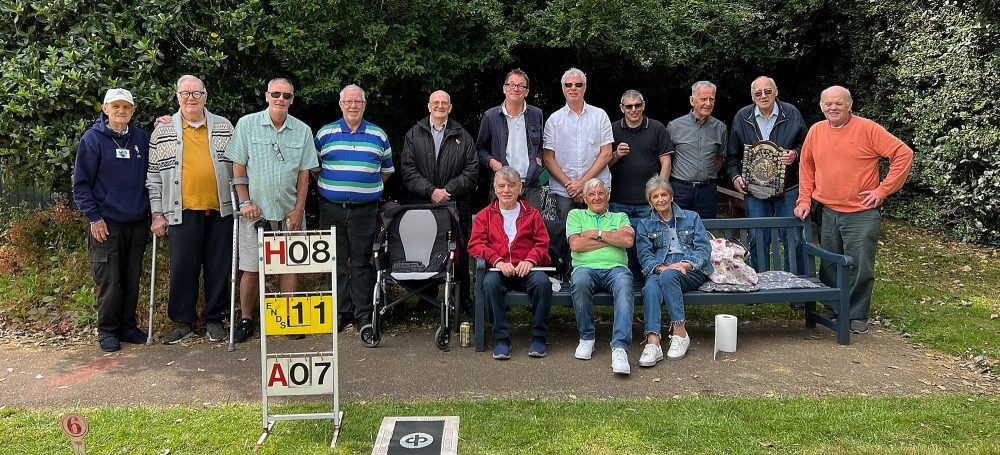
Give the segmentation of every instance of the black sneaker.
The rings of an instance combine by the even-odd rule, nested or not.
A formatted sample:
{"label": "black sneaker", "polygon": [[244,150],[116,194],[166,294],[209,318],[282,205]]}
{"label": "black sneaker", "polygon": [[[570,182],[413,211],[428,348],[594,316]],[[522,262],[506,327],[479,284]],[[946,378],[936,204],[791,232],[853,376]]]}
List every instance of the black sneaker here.
{"label": "black sneaker", "polygon": [[234,340],[236,343],[240,343],[244,342],[252,336],[254,329],[253,319],[249,319],[243,318],[237,324],[234,330]]}
{"label": "black sneaker", "polygon": [[114,352],[120,350],[121,348],[118,338],[113,334],[109,333],[99,334],[99,344],[102,351],[107,352]]}
{"label": "black sneaker", "polygon": [[228,334],[220,322],[210,322],[206,324],[206,335],[209,341],[214,342],[222,341],[228,338]]}
{"label": "black sneaker", "polygon": [[118,338],[122,341],[128,343],[137,344],[141,344],[145,343],[148,339],[147,333],[135,327],[124,329],[125,330],[120,331]]}
{"label": "black sneaker", "polygon": [[175,325],[175,328],[163,338],[163,343],[172,345],[179,343],[185,339],[197,336],[188,325]]}
{"label": "black sneaker", "polygon": [[850,325],[850,329],[852,333],[857,334],[865,334],[869,332],[869,328],[866,320],[856,319],[858,320],[851,320]]}

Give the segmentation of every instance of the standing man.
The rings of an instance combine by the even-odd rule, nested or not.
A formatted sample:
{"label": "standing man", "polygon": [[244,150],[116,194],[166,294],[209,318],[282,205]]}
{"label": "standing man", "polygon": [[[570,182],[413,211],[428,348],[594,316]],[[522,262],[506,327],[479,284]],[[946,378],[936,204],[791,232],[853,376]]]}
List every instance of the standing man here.
{"label": "standing man", "polygon": [[[753,103],[743,108],[735,115],[729,139],[726,160],[726,168],[736,190],[745,195],[744,204],[747,217],[792,217],[799,193],[799,152],[806,137],[807,127],[798,109],[790,103],[777,101],[778,90],[773,79],[761,75],[751,83],[750,92]],[[760,141],[770,141],[786,151],[779,161],[785,165],[784,176],[784,187],[775,194],[755,194],[753,189],[748,188],[743,176],[744,148]],[[751,257],[754,267],[762,270],[757,262],[758,250],[770,251],[770,230],[761,230],[762,243],[751,243]],[[784,260],[786,271],[788,266],[788,247],[791,239],[801,239],[801,231],[781,228],[781,233],[785,247]],[[802,264],[805,259],[800,241],[795,251],[797,263]]]}
{"label": "standing man", "polygon": [[614,304],[614,315],[612,341],[612,369],[615,374],[630,375],[630,367],[627,351],[632,341],[632,322],[634,309],[633,278],[628,268],[626,250],[634,245],[634,232],[625,213],[616,213],[608,210],[608,189],[601,179],[594,178],[585,182],[582,192],[587,204],[587,209],[571,209],[566,224],[566,230],[574,267],[572,275],[572,296],[580,338],[574,357],[583,360],[589,360],[593,353],[596,336],[595,332],[592,300],[594,293],[602,290],[613,294]]}
{"label": "standing man", "polygon": [[[239,198],[238,207],[242,215],[239,221],[239,268],[243,272],[240,284],[240,303],[242,316],[235,330],[234,341],[243,342],[253,334],[253,319],[258,303],[259,268],[256,225],[260,223],[267,230],[297,231],[305,229],[304,214],[309,182],[309,171],[319,166],[311,129],[306,124],[289,114],[289,108],[294,100],[294,86],[285,78],[275,78],[268,83],[264,98],[268,106],[264,111],[244,116],[239,120],[226,150],[226,157],[232,160],[235,187]],[[281,293],[295,292],[297,285],[297,274],[282,274],[278,280]]]}
{"label": "standing man", "polygon": [[[643,95],[635,90],[629,90],[622,94],[620,108],[625,117],[612,124],[614,143],[610,164],[610,173],[615,185],[610,197],[609,209],[614,212],[626,213],[632,225],[637,226],[640,219],[649,217],[651,207],[645,196],[645,182],[657,175],[667,179],[671,171],[671,156],[674,146],[666,127],[660,122],[643,115],[645,105]],[[635,248],[628,248],[629,267],[635,277],[643,277]]]}
{"label": "standing man", "polygon": [[542,110],[525,102],[529,89],[529,79],[526,73],[517,67],[508,73],[502,88],[506,100],[501,105],[487,110],[481,123],[476,145],[478,150],[480,164],[485,168],[489,168],[491,175],[507,164],[524,177],[522,182],[523,194],[529,204],[541,211],[543,207],[539,177],[542,172],[542,151],[543,115]]}
{"label": "standing man", "polygon": [[120,341],[137,344],[145,342],[148,335],[137,327],[136,314],[143,255],[147,244],[149,224],[149,200],[145,185],[148,162],[149,133],[129,124],[134,112],[134,98],[128,90],[114,87],[106,92],[102,106],[102,112],[90,130],[84,133],[75,160],[73,179],[73,193],[76,206],[89,219],[88,255],[97,289],[98,343],[103,352],[112,352],[120,350]]}
{"label": "standing man", "polygon": [[358,330],[372,321],[374,278],[372,260],[372,249],[377,227],[377,203],[384,190],[384,183],[394,171],[391,149],[386,131],[364,119],[366,96],[363,88],[352,84],[341,89],[339,105],[344,117],[321,128],[316,135],[316,147],[322,167],[319,173],[320,215],[320,228],[336,227],[338,322],[338,332],[354,319]]}
{"label": "standing man", "polygon": [[[815,200],[822,204],[821,247],[836,253],[852,256],[856,266],[848,270],[847,285],[850,290],[850,315],[829,315],[835,317],[850,316],[852,333],[863,334],[868,332],[868,319],[875,276],[874,271],[876,249],[880,232],[881,217],[879,209],[887,197],[900,189],[907,178],[913,158],[913,152],[907,145],[873,121],[851,114],[853,100],[850,93],[845,87],[831,86],[821,93],[820,107],[826,119],[815,124],[810,128],[802,148],[800,171],[800,191],[794,215],[804,220],[809,215],[811,202]],[[820,278],[825,284],[834,285],[836,278],[834,265],[822,262]],[[890,168],[885,178],[879,183],[879,158],[887,158]]]}
{"label": "standing man", "polygon": [[[459,218],[459,228],[463,239],[468,239],[471,229],[471,199],[477,184],[479,160],[472,137],[458,122],[449,119],[452,106],[449,94],[441,89],[431,93],[428,104],[429,116],[423,118],[407,132],[401,157],[401,171],[407,194],[408,203],[418,204],[455,202]],[[458,279],[461,287],[462,305],[471,302],[469,283],[467,241],[459,241]],[[471,304],[464,309],[471,312]]]}
{"label": "standing man", "polygon": [[675,202],[680,208],[697,212],[704,219],[716,218],[717,208],[717,186],[714,180],[722,164],[727,147],[727,129],[724,123],[711,116],[716,98],[716,86],[709,81],[699,81],[692,85],[691,94],[689,99],[692,109],[690,113],[673,120],[666,126],[675,146],[670,176],[670,180],[675,194]]}
{"label": "standing man", "polygon": [[206,325],[206,335],[210,341],[222,341],[227,334],[221,323],[227,304],[226,293],[230,277],[232,248],[233,208],[229,186],[232,175],[232,162],[223,155],[234,127],[227,119],[210,113],[205,107],[207,93],[204,83],[196,76],[184,75],[177,81],[177,98],[180,108],[169,123],[156,125],[150,141],[150,160],[146,183],[152,212],[152,232],[158,236],[166,235],[168,224],[170,229],[170,288],[167,313],[175,328],[164,337],[164,344],[175,344],[193,335],[191,326],[197,319],[196,308],[199,279],[203,277],[205,304],[203,315]]}

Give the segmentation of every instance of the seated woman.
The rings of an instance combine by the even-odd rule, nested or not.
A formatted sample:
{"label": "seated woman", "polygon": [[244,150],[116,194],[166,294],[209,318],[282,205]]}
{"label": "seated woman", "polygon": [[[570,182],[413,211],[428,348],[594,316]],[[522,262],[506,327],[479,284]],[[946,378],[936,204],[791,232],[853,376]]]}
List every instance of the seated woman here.
{"label": "seated woman", "polygon": [[638,362],[640,366],[651,367],[664,358],[660,345],[661,304],[666,303],[673,331],[667,356],[671,360],[678,360],[685,357],[690,341],[685,328],[685,310],[682,294],[686,291],[697,289],[714,270],[710,260],[711,248],[708,234],[698,214],[692,211],[683,210],[673,203],[673,191],[669,180],[659,177],[653,177],[646,184],[645,193],[652,209],[649,217],[639,220],[636,236],[637,252],[643,271],[647,278],[643,291],[646,344]]}
{"label": "seated woman", "polygon": [[528,352],[530,357],[545,357],[546,351],[547,325],[552,296],[551,284],[545,272],[531,270],[536,266],[546,266],[551,262],[548,253],[549,237],[540,212],[518,196],[521,192],[521,178],[516,170],[506,165],[495,172],[493,184],[497,199],[476,215],[471,232],[468,250],[470,256],[481,258],[498,271],[487,271],[482,284],[491,318],[495,343],[493,359],[509,359],[511,354],[511,343],[504,299],[508,290],[527,291],[534,313],[532,327],[532,340]]}

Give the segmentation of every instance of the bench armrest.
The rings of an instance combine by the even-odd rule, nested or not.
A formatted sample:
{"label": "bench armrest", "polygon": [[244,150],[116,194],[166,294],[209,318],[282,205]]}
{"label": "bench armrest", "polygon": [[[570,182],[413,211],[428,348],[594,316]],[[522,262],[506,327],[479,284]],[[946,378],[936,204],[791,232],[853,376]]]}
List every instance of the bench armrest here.
{"label": "bench armrest", "polygon": [[849,256],[840,254],[836,254],[831,252],[812,242],[803,242],[803,250],[807,255],[812,256],[835,263],[843,267],[854,267],[854,260]]}
{"label": "bench armrest", "polygon": [[473,284],[474,294],[474,322],[473,327],[475,348],[477,352],[481,352],[485,350],[485,330],[486,305],[483,287],[483,281],[487,266],[484,258],[474,257],[474,280]]}

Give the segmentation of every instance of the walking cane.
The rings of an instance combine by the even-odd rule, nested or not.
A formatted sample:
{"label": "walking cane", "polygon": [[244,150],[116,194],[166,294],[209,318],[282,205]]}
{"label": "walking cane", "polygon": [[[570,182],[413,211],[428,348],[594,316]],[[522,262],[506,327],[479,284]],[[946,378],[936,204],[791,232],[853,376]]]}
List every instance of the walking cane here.
{"label": "walking cane", "polygon": [[157,244],[157,237],[154,233],[152,245],[151,274],[149,292],[149,307],[147,339],[146,345],[151,345],[154,343],[153,334],[154,300],[155,278]]}
{"label": "walking cane", "polygon": [[235,352],[235,346],[234,337],[235,335],[235,303],[239,284],[237,280],[238,268],[238,235],[240,222],[242,215],[241,211],[236,208],[239,199],[236,189],[236,184],[248,184],[248,179],[245,177],[238,177],[230,180],[231,199],[234,207],[233,214],[232,245],[232,254],[230,302],[230,319],[229,342],[227,348],[227,352]]}

